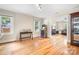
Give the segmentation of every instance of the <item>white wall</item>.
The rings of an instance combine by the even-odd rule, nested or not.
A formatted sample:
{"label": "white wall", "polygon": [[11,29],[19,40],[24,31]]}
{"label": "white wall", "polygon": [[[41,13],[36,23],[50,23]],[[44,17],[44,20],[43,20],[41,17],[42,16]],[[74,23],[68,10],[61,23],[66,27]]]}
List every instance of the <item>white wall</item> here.
{"label": "white wall", "polygon": [[68,25],[67,31],[68,29],[67,33],[68,35],[67,34],[69,44],[71,41],[71,25],[70,21],[71,21],[70,15],[68,15],[68,23],[67,27]]}
{"label": "white wall", "polygon": [[19,32],[23,30],[24,29],[31,29],[33,32],[33,17],[31,16],[20,14],[17,13],[15,16],[15,20],[14,18],[15,22],[14,20],[14,26],[15,30],[14,28],[14,35],[18,38],[16,39],[20,38],[17,36],[19,36]]}
{"label": "white wall", "polygon": [[0,40],[2,36],[1,29],[1,19],[0,21]]}
{"label": "white wall", "polygon": [[[27,15],[19,13],[17,13],[5,10],[1,9],[0,10],[0,15],[4,15],[11,16],[14,18],[12,19],[14,23],[14,33],[10,35],[6,36],[5,37],[6,41],[9,41],[7,40],[12,41],[19,39],[19,32],[24,29],[31,29],[34,33],[34,19],[33,21],[34,16]],[[35,32],[34,35],[35,37]]]}

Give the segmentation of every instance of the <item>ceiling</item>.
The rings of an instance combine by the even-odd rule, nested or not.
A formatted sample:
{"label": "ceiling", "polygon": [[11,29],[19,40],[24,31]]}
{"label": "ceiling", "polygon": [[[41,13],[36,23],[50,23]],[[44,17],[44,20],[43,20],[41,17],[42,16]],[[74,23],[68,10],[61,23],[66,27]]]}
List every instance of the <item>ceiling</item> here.
{"label": "ceiling", "polygon": [[[79,10],[79,5],[77,4],[40,4],[40,6],[36,6],[36,4],[0,4],[0,8],[11,11],[21,13],[27,14],[39,17],[46,17],[55,16],[59,16],[65,14],[69,14],[74,12],[78,12]],[[41,7],[40,11],[39,8],[39,7]]]}

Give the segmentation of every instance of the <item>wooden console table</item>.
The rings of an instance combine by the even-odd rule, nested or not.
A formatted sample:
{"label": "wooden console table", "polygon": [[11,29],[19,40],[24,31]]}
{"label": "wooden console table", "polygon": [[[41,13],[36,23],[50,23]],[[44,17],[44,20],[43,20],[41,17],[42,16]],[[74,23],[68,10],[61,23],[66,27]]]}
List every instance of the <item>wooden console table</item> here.
{"label": "wooden console table", "polygon": [[28,35],[26,34],[30,34],[29,37],[29,38],[33,39],[33,33],[31,32],[26,32],[28,31],[24,32],[20,32],[20,40],[25,39],[23,38],[27,38],[28,37],[23,37],[21,36],[25,34]]}

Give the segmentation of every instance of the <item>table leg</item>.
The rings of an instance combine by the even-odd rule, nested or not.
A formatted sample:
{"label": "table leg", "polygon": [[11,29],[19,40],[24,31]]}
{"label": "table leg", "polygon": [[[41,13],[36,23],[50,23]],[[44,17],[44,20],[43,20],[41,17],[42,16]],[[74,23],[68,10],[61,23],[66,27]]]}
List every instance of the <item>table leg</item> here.
{"label": "table leg", "polygon": [[20,41],[22,41],[21,32],[20,34]]}

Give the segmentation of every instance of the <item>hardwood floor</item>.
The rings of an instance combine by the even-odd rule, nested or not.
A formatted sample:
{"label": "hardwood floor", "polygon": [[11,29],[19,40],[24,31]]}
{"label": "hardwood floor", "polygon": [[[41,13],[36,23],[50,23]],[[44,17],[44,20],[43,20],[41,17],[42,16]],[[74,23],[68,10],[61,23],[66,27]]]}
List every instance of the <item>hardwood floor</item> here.
{"label": "hardwood floor", "polygon": [[75,46],[72,46],[68,44],[66,44],[66,37],[62,35],[54,35],[54,37],[53,35],[51,39],[47,38],[34,38],[33,40],[29,39],[26,39],[22,41],[12,42],[14,43],[1,44],[0,47],[0,54],[3,55],[78,55],[79,53],[79,47]]}

